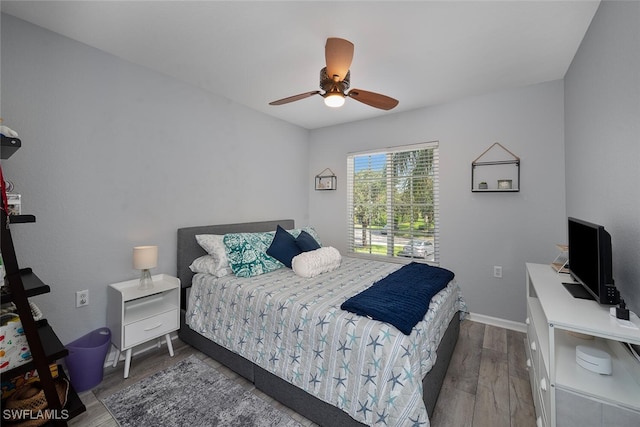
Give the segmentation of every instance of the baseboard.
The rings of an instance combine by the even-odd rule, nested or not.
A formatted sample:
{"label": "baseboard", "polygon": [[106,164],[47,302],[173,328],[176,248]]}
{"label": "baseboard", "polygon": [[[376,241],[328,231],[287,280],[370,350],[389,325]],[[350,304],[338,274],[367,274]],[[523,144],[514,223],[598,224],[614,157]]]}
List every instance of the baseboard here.
{"label": "baseboard", "polygon": [[[158,343],[152,340],[137,347],[134,347],[132,354],[132,357],[139,355],[154,348],[158,348]],[[114,361],[116,353],[115,346],[111,345],[108,353],[105,359],[104,368],[108,367],[113,366]],[[172,341],[178,339],[177,331],[170,334]],[[164,336],[159,338],[159,342],[161,346],[166,345],[165,341]],[[120,355],[118,362],[125,360],[125,355],[123,351]]]}
{"label": "baseboard", "polygon": [[468,319],[474,321],[481,323],[499,327],[516,331],[526,333],[526,325],[523,323],[497,318],[480,314],[473,313],[469,313]]}

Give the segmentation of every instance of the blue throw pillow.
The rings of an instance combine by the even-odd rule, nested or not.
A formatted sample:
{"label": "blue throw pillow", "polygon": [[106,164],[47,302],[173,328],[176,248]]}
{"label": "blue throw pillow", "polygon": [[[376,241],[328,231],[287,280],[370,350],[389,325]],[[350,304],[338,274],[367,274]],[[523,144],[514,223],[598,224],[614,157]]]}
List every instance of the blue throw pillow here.
{"label": "blue throw pillow", "polygon": [[295,240],[295,243],[302,252],[306,252],[315,250],[321,247],[315,239],[310,234],[303,230],[298,236]]}
{"label": "blue throw pillow", "polygon": [[266,252],[268,255],[276,259],[289,268],[291,268],[292,259],[301,253],[301,249],[297,246],[295,238],[280,226],[278,225],[275,235],[271,244]]}

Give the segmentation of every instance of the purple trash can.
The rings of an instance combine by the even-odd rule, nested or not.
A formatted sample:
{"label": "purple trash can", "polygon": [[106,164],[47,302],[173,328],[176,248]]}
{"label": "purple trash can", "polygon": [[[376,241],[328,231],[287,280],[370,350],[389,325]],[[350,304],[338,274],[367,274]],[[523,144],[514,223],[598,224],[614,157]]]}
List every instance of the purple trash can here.
{"label": "purple trash can", "polygon": [[69,353],[65,358],[65,362],[72,385],[77,392],[88,390],[98,385],[103,380],[103,369],[105,360],[111,341],[111,331],[105,327],[93,331],[66,345]]}

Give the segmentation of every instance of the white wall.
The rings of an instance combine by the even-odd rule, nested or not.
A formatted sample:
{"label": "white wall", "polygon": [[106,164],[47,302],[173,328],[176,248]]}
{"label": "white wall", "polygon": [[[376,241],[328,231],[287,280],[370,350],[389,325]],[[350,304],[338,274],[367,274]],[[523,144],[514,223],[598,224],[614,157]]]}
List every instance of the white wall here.
{"label": "white wall", "polygon": [[[38,217],[36,223],[11,227],[21,267],[32,267],[53,291],[36,299],[64,343],[106,324],[106,285],[139,276],[131,266],[132,247],[142,244],[159,245],[159,266],[151,272],[176,274],[176,228],[184,226],[293,217],[301,226],[307,223],[308,195],[308,132],[157,73],[120,60],[102,52],[7,15],[2,15],[2,112],[4,123],[19,132],[24,146],[1,164],[6,178],[12,180],[23,197],[23,210]],[[90,290],[90,306],[75,309],[75,291]]]}
{"label": "white wall", "polygon": [[[470,98],[453,103],[351,124],[311,131],[309,182],[327,166],[338,175],[338,191],[313,191],[310,196],[310,223],[316,227],[324,242],[332,244],[342,251],[347,250],[346,157],[350,152],[436,140],[440,142],[440,202],[441,248],[440,265],[455,272],[472,312],[519,322],[525,320],[525,262],[550,263],[556,255],[555,244],[565,242],[565,215],[563,121],[563,81],[548,83]],[[497,140],[521,159],[521,191],[516,193],[474,193],[470,192],[471,162]],[[503,266],[503,279],[493,278],[493,265]]]}
{"label": "white wall", "polygon": [[[588,175],[567,158],[569,194],[565,194],[564,108],[565,82],[557,81],[470,98],[438,106],[310,132],[271,118],[152,71],[134,65],[6,15],[2,15],[2,118],[20,133],[24,146],[2,166],[6,177],[15,182],[24,199],[24,211],[37,214],[38,223],[12,227],[22,265],[32,267],[53,289],[51,294],[36,298],[65,343],[105,323],[105,285],[137,276],[131,268],[131,247],[140,244],[160,245],[160,266],[154,272],[175,272],[175,230],[180,226],[288,217],[316,227],[324,243],[346,250],[346,156],[350,152],[436,140],[441,142],[441,265],[455,271],[472,312],[520,322],[525,318],[525,262],[549,263],[556,255],[555,244],[566,242],[566,196],[574,207],[592,197],[573,183]],[[471,162],[496,140],[522,158],[521,192],[504,194],[470,192]],[[590,65],[615,36],[606,36],[606,43],[597,42],[572,67],[567,82],[568,142],[584,139],[568,135],[591,122],[595,136],[600,117],[619,117],[601,110],[595,120],[574,90],[589,94],[586,100],[604,95],[585,89],[607,65]],[[628,164],[637,160],[637,122],[624,121],[632,131],[619,133],[627,139],[616,143],[633,155],[620,154],[616,160]],[[338,176],[338,191],[312,191],[313,176],[329,166]],[[619,214],[621,218],[638,217],[637,186],[631,199],[617,196],[614,203],[631,205]],[[91,306],[79,309],[74,308],[74,293],[82,288],[91,290]],[[639,182],[637,167],[610,173],[626,182]],[[504,278],[493,279],[493,265],[502,265]],[[637,265],[626,274],[638,283]],[[634,234],[613,240],[639,240]],[[632,42],[624,42],[623,53],[628,53]],[[568,157],[578,144],[567,148]],[[624,91],[609,82],[605,86]]]}
{"label": "white wall", "polygon": [[604,225],[612,236],[614,280],[623,297],[636,313],[640,313],[640,3],[633,1],[603,1],[600,6],[565,78],[566,134],[566,168],[567,214]]}

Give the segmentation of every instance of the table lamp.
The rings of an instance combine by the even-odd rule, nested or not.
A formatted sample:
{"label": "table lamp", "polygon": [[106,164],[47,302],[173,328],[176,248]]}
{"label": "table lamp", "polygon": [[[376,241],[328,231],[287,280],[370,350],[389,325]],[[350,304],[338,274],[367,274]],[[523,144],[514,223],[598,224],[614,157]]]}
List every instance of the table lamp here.
{"label": "table lamp", "polygon": [[158,246],[139,246],[133,248],[133,265],[134,269],[142,270],[138,289],[144,290],[153,288],[153,282],[149,269],[157,267],[158,253]]}

